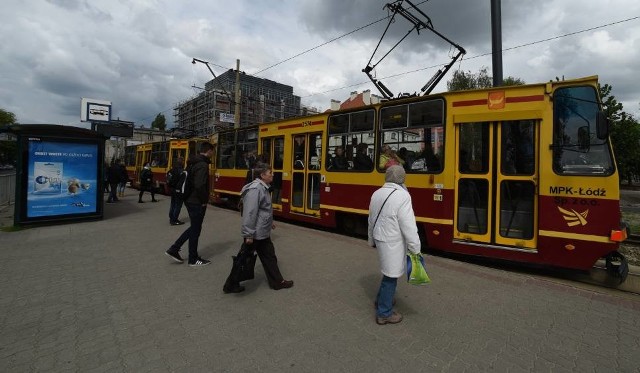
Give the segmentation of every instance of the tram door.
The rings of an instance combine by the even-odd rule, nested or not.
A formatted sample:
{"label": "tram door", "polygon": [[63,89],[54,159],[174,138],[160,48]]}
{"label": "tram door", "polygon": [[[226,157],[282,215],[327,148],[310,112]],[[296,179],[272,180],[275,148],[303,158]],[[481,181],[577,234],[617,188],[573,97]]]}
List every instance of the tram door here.
{"label": "tram door", "polygon": [[316,216],[320,216],[319,210],[320,204],[321,155],[323,154],[321,133],[293,134],[292,171],[292,183],[290,203],[290,210],[293,212]]}
{"label": "tram door", "polygon": [[268,163],[272,166],[273,180],[271,185],[272,189],[272,202],[276,210],[281,210],[282,199],[283,162],[285,149],[284,144],[284,136],[280,136],[276,137],[262,138],[261,149],[261,154],[266,157]]}
{"label": "tram door", "polygon": [[139,184],[139,177],[142,170],[145,164],[151,161],[151,146],[144,146],[142,147],[138,147],[136,154],[135,177],[134,183]]}
{"label": "tram door", "polygon": [[537,147],[539,136],[537,120],[516,120],[514,121],[461,123],[456,125],[456,182],[455,239],[501,246],[511,246],[519,249],[532,250],[536,248],[537,233],[538,161]]}

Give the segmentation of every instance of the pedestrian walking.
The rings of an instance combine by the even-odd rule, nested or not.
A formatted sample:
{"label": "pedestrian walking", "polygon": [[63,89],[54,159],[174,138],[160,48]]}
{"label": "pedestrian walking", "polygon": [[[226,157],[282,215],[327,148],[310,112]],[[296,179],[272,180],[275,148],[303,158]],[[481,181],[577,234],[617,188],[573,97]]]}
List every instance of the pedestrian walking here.
{"label": "pedestrian walking", "polygon": [[120,170],[118,164],[119,160],[113,160],[107,170],[107,181],[110,187],[109,196],[106,203],[113,203],[118,201],[117,191],[121,176]]}
{"label": "pedestrian walking", "polygon": [[394,299],[398,278],[404,275],[406,271],[406,252],[420,253],[421,243],[418,234],[415,216],[413,211],[411,197],[404,184],[406,174],[404,168],[399,165],[394,165],[387,168],[385,175],[385,184],[372,194],[369,208],[368,229],[368,241],[369,245],[376,248],[378,253],[382,278],[375,302],[377,324],[381,325],[389,323],[393,324],[401,322],[403,317],[400,313],[393,311]]}
{"label": "pedestrian walking", "polygon": [[[247,251],[251,253],[255,251],[260,259],[270,288],[278,290],[294,286],[294,281],[284,279],[277,264],[277,258],[274,246],[271,240],[271,231],[275,228],[270,190],[270,186],[273,180],[272,168],[266,163],[258,163],[254,168],[255,180],[243,187],[241,191],[242,205],[242,224],[241,233],[245,246],[250,247]],[[223,287],[224,293],[239,293],[246,289],[238,283],[240,267],[235,260],[232,270]]]}
{"label": "pedestrian walking", "polygon": [[153,185],[153,174],[149,163],[146,163],[143,168],[140,174],[140,186],[139,199],[138,203],[143,203],[142,198],[145,191],[149,191],[152,198],[152,202],[159,202],[155,198],[155,189]]}
{"label": "pedestrian walking", "polygon": [[186,180],[186,172],[184,169],[184,158],[178,157],[173,168],[167,173],[167,183],[170,189],[171,195],[171,200],[169,214],[170,225],[182,225],[185,223],[181,221],[179,219],[180,212],[183,204],[183,193],[182,189],[183,184]]}
{"label": "pedestrian walking", "polygon": [[210,261],[199,257],[198,252],[198,243],[201,232],[202,226],[208,203],[210,186],[209,183],[209,169],[210,159],[213,154],[213,145],[208,142],[202,142],[199,148],[199,154],[189,158],[187,162],[187,177],[185,182],[184,203],[190,218],[190,225],[171,246],[165,253],[177,262],[182,263],[183,260],[179,253],[183,244],[188,240],[189,255],[188,260],[189,266],[196,267],[210,264]]}
{"label": "pedestrian walking", "polygon": [[126,185],[129,180],[129,177],[125,166],[124,161],[121,160],[118,164],[118,166],[120,173],[120,181],[118,185],[118,197],[124,197],[124,192],[126,188]]}

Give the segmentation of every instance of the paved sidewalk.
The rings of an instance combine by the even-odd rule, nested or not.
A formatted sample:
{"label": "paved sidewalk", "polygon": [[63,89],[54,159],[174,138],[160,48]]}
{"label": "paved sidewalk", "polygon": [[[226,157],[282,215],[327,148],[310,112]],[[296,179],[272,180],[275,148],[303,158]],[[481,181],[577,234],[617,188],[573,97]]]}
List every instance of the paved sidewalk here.
{"label": "paved sidewalk", "polygon": [[[239,213],[209,206],[200,243],[200,255],[213,261],[208,267],[194,268],[173,262],[163,253],[186,226],[168,226],[169,199],[160,195],[160,203],[138,203],[131,190],[121,203],[105,205],[104,220],[26,229],[16,232],[0,232],[0,274],[0,372],[121,372],[475,372],[479,371],[514,372],[638,372],[640,365],[640,297],[553,281],[532,275],[495,269],[433,256],[426,257],[433,284],[418,288],[399,281],[397,309],[406,317],[401,324],[377,326],[372,304],[380,278],[376,253],[362,240],[279,222],[273,237],[283,276],[296,282],[294,288],[277,291],[269,290],[260,264],[256,268],[256,279],[245,283],[248,290],[240,294],[223,294],[222,287],[231,265],[231,257],[239,247]],[[184,208],[181,220],[188,220]]]}

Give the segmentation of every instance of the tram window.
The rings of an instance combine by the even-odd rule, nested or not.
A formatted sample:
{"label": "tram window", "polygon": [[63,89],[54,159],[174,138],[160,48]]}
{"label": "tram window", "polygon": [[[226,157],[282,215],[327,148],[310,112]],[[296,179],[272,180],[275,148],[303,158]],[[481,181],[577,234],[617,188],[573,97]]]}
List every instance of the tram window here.
{"label": "tram window", "polygon": [[274,153],[273,168],[277,170],[282,170],[283,165],[284,153],[284,138],[280,137],[281,138],[276,138],[274,141]]}
{"label": "tram window", "polygon": [[228,132],[224,132],[219,134],[218,141],[218,146],[219,154],[217,158],[217,168],[222,169],[229,169],[234,167],[235,160],[234,155],[234,134],[233,130]]}
{"label": "tram window", "polygon": [[380,116],[381,120],[381,128],[385,130],[390,129],[407,127],[407,117],[408,105],[401,105],[399,106],[394,106],[382,108]]}
{"label": "tram window", "polygon": [[596,134],[596,122],[599,110],[598,101],[595,89],[590,87],[569,87],[557,89],[554,94],[554,142],[552,146],[553,152],[553,169],[557,174],[609,175],[613,173],[614,167],[608,141],[599,139]]}
{"label": "tram window", "polygon": [[151,167],[167,167],[168,161],[168,154],[169,142],[165,141],[165,142],[152,143],[151,158]]}
{"label": "tram window", "polygon": [[535,122],[531,120],[524,120],[520,121],[506,121],[501,123],[501,172],[505,175],[533,175],[535,171],[535,126]]}
{"label": "tram window", "polygon": [[535,185],[529,181],[506,180],[501,182],[500,191],[500,235],[504,237],[528,239],[534,238],[533,237]]}
{"label": "tram window", "polygon": [[[330,119],[330,127],[327,140],[326,169],[333,172],[341,172],[353,170],[360,171],[369,171],[373,170],[374,128],[375,114],[374,110],[366,110],[347,114],[334,115]],[[349,126],[345,126],[345,119]]]}
{"label": "tram window", "polygon": [[235,164],[236,169],[247,169],[253,166],[255,162],[257,150],[257,129],[249,129],[251,130],[238,131],[237,138],[236,152],[235,153],[237,158]]}
{"label": "tram window", "polygon": [[441,125],[434,127],[416,128],[397,130],[382,131],[382,149],[377,166],[382,170],[394,164],[399,164],[403,166],[407,173],[437,173],[442,172],[442,161],[444,150],[444,129]]}
{"label": "tram window", "polygon": [[374,110],[367,110],[367,111],[352,113],[350,116],[350,132],[366,132],[373,131],[374,127]]}
{"label": "tram window", "polygon": [[460,173],[473,173],[482,174],[488,172],[489,162],[489,125],[486,121],[479,123],[460,123],[459,162],[458,167]]}
{"label": "tram window", "polygon": [[261,155],[267,162],[273,166],[273,162],[271,158],[271,148],[272,140],[271,138],[267,138],[262,140]]}
{"label": "tram window", "polygon": [[458,230],[463,233],[483,234],[487,234],[488,220],[487,216],[488,206],[488,181],[483,179],[477,179],[465,178],[459,180],[458,189],[458,207],[457,222]]}
{"label": "tram window", "polygon": [[329,134],[345,134],[349,132],[349,114],[345,114],[341,115],[335,115],[330,117],[329,122],[329,126],[328,130]]}
{"label": "tram window", "polygon": [[435,126],[441,126],[444,122],[444,101],[440,99],[423,102],[410,104],[409,109],[410,116],[409,118],[410,122],[409,123],[410,127]]}

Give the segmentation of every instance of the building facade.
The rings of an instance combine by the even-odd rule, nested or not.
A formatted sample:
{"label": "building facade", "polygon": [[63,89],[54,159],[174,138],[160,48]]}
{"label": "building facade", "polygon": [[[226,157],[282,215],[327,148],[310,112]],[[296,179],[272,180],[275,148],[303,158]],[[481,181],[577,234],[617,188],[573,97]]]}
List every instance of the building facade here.
{"label": "building facade", "polygon": [[[220,130],[234,127],[235,106],[236,70],[230,69],[221,75],[205,84],[205,90],[193,98],[177,104],[174,110],[174,126],[192,131],[198,136],[208,136]],[[293,87],[266,79],[254,77],[240,71],[240,90],[241,94],[240,115],[240,127],[248,126],[275,121],[304,114],[305,110],[301,109],[301,100],[299,96],[293,95]]]}

